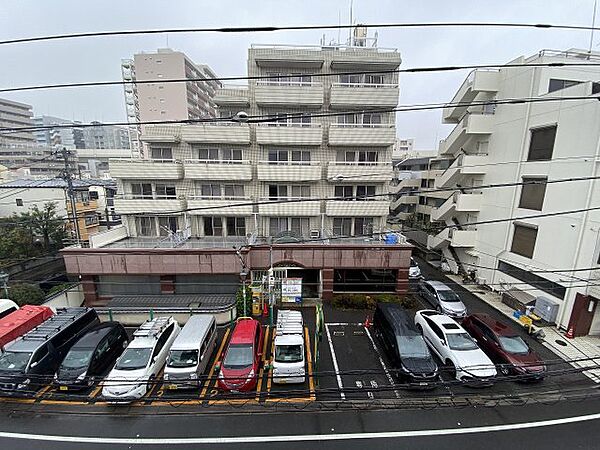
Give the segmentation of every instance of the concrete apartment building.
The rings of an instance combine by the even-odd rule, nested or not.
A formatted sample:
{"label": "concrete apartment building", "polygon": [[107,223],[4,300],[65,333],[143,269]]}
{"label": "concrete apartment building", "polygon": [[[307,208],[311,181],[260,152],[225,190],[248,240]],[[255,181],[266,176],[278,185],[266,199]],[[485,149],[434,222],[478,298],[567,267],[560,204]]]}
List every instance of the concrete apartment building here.
{"label": "concrete apartment building", "polygon": [[[392,173],[391,154],[396,135],[394,113],[384,111],[398,105],[398,74],[360,76],[335,75],[339,72],[396,69],[402,61],[397,50],[363,46],[290,46],[254,45],[248,51],[248,75],[268,78],[251,81],[247,87],[223,87],[214,96],[221,115],[228,117],[243,111],[252,116],[273,118],[272,122],[146,126],[141,140],[148,146],[148,158],[110,161],[111,175],[117,179],[119,193],[115,199],[116,211],[122,215],[124,226],[94,238],[90,249],[69,248],[63,251],[68,272],[82,276],[88,304],[103,304],[124,293],[117,288],[145,277],[144,293],[150,295],[206,292],[209,283],[213,293],[221,283],[234,291],[239,284],[242,259],[253,280],[260,280],[272,262],[276,279],[297,275],[303,278],[303,296],[331,298],[334,293],[350,289],[406,291],[410,245],[388,245],[370,233],[383,231],[390,204],[386,196],[368,197],[387,193]],[[310,113],[348,112],[339,116],[310,116]],[[325,77],[311,77],[306,73],[333,74]],[[304,117],[285,117],[292,112]],[[112,264],[119,258],[124,264]],[[362,114],[365,109],[378,111]]]}
{"label": "concrete apartment building", "polygon": [[[0,98],[0,128],[33,127],[32,115],[32,106],[22,103]],[[6,132],[0,133],[0,147],[17,146],[27,146],[35,143],[35,137],[31,131],[24,131],[22,132]]]}
{"label": "concrete apartment building", "polygon": [[140,136],[144,127],[139,125],[139,122],[170,120],[180,120],[216,117],[216,105],[213,99],[216,91],[222,84],[218,81],[191,81],[195,79],[217,78],[215,74],[209,66],[195,63],[183,53],[165,48],[152,52],[145,52],[134,55],[133,59],[123,59],[121,65],[123,81],[145,81],[163,79],[189,79],[190,81],[178,83],[125,84],[124,89],[126,110],[129,126],[130,146],[135,157],[142,155]]}
{"label": "concrete apartment building", "polygon": [[[583,63],[576,67],[524,67],[472,71],[454,96],[452,102],[471,103],[471,106],[449,106],[443,110],[443,122],[457,125],[439,147],[439,156],[452,159],[450,167],[435,180],[435,188],[453,188],[452,196],[429,214],[432,221],[450,226],[428,240],[429,249],[443,253],[453,271],[475,269],[478,282],[509,293],[523,304],[544,297],[559,310],[554,322],[563,329],[573,328],[576,335],[600,334],[600,211],[592,211],[542,218],[526,218],[533,215],[600,206],[600,182],[596,180],[549,184],[545,181],[577,177],[597,177],[600,160],[600,105],[598,101],[600,70],[584,63],[600,61],[600,54],[574,50],[564,51],[544,50],[528,58],[520,57],[510,62],[514,64],[543,63]],[[548,98],[566,98],[561,101],[507,105],[476,105],[481,101],[521,97]],[[482,185],[527,182],[537,184],[489,189],[477,189]],[[471,223],[507,218],[514,220],[478,225]],[[590,101],[566,99],[579,96],[590,97]],[[577,270],[597,267],[593,270]]]}

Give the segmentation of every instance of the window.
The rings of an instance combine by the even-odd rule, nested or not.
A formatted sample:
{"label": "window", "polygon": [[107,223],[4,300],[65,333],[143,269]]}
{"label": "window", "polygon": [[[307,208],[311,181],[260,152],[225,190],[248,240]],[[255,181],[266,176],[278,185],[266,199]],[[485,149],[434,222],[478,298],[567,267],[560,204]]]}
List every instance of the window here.
{"label": "window", "polygon": [[311,160],[311,156],[309,151],[299,150],[292,150],[291,153],[291,161],[296,162],[310,162]]}
{"label": "window", "polygon": [[97,191],[89,191],[89,199],[92,200],[98,200],[99,196]]}
{"label": "window", "polygon": [[[368,84],[384,84],[384,77],[383,75],[365,74],[365,83]],[[405,143],[404,145],[406,145],[406,140]]]}
{"label": "window", "polygon": [[340,199],[347,200],[352,200],[353,196],[353,187],[351,186],[345,186],[341,185],[343,186],[335,186],[335,197]]}
{"label": "window", "polygon": [[158,339],[152,355],[153,358],[157,356],[163,348],[169,338],[173,332],[174,328],[174,324],[171,324],[161,335]]}
{"label": "window", "polygon": [[275,236],[283,232],[289,231],[298,236],[307,236],[309,233],[310,222],[309,218],[299,217],[273,217],[269,219],[269,233],[271,236]]}
{"label": "window", "polygon": [[155,227],[155,223],[154,218],[150,217],[136,217],[136,227],[138,235],[143,236],[156,236]]}
{"label": "window", "polygon": [[201,191],[201,196],[204,197],[216,197],[220,198],[221,196],[221,186],[218,184],[211,183],[209,184],[203,184],[200,189]]}
{"label": "window", "polygon": [[376,187],[372,185],[368,185],[370,186],[356,186],[356,200],[368,200],[373,199],[376,191]]}
{"label": "window", "polygon": [[268,159],[269,163],[283,162],[287,162],[288,160],[288,151],[286,150],[269,150],[268,155]]}
{"label": "window", "polygon": [[240,149],[222,149],[222,160],[227,161],[241,161],[242,159],[242,150]]}
{"label": "window", "polygon": [[570,87],[581,83],[581,81],[568,80],[558,79],[550,79],[549,82],[548,93],[555,92],[555,91]]}
{"label": "window", "polygon": [[173,161],[172,153],[172,149],[171,148],[163,147],[152,147],[151,150],[151,158],[155,160]]}
{"label": "window", "polygon": [[[523,184],[521,190],[521,195],[519,204],[519,208],[529,209],[541,211],[542,210],[545,194],[547,177],[522,177]],[[524,184],[529,183],[531,184]]]}
{"label": "window", "polygon": [[151,198],[153,197],[152,192],[152,185],[149,183],[131,183],[131,190],[132,198],[136,199]]}
{"label": "window", "polygon": [[273,217],[269,219],[269,236],[275,236],[283,232],[288,230],[287,218],[283,217]]}
{"label": "window", "polygon": [[16,202],[16,206],[23,206],[23,199],[19,198],[15,199]]}
{"label": "window", "polygon": [[301,198],[310,197],[310,186],[306,185],[294,185],[290,187],[291,191],[291,196],[294,198]]}
{"label": "window", "polygon": [[164,216],[158,218],[159,236],[168,236],[169,234],[177,232],[178,228],[178,224],[177,217],[173,216]]}
{"label": "window", "polygon": [[223,230],[222,221],[221,217],[203,217],[204,225],[204,236],[223,236]]}
{"label": "window", "polygon": [[243,198],[244,196],[244,186],[242,185],[224,185],[224,198],[227,199]]}
{"label": "window", "polygon": [[226,217],[227,231],[227,236],[246,236],[245,217]]}
{"label": "window", "polygon": [[360,84],[361,82],[361,75],[359,74],[343,74],[339,76],[339,81],[340,83],[349,84]]}
{"label": "window", "polygon": [[352,218],[334,218],[333,223],[333,234],[336,236],[350,236],[352,233]]}
{"label": "window", "polygon": [[369,217],[363,218],[355,218],[354,227],[354,235],[359,236],[372,234],[373,230],[373,218]]}
{"label": "window", "polygon": [[218,148],[200,148],[202,149],[198,149],[198,159],[203,160],[218,160],[219,158],[219,153]]}
{"label": "window", "polygon": [[269,199],[272,200],[276,200],[280,198],[287,198],[288,194],[288,186],[284,185],[269,185],[268,189],[269,195]]}
{"label": "window", "polygon": [[377,162],[378,158],[378,153],[375,151],[338,151],[336,156],[336,160],[342,162],[353,162],[366,163]]}
{"label": "window", "polygon": [[555,141],[557,126],[555,125],[548,127],[531,129],[531,136],[528,156],[527,161],[543,161],[552,159],[553,149]]}
{"label": "window", "polygon": [[363,116],[363,122],[362,120],[363,125],[374,125],[381,124],[382,122],[382,117],[381,113],[364,113]]}
{"label": "window", "polygon": [[88,226],[92,226],[98,224],[98,216],[94,213],[86,213],[84,217],[84,222],[86,227]]}
{"label": "window", "polygon": [[536,227],[531,225],[517,224],[515,222],[514,227],[513,239],[511,247],[511,252],[528,258],[533,258],[534,249],[538,231]]}
{"label": "window", "polygon": [[176,189],[174,185],[157,184],[155,189],[156,193],[156,198],[159,199],[175,199],[176,197]]}

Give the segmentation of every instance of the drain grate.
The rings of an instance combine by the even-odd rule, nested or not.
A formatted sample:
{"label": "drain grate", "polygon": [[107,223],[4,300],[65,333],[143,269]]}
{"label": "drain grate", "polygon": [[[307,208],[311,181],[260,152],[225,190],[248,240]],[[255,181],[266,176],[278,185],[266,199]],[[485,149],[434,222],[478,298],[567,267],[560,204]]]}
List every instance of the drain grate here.
{"label": "drain grate", "polygon": [[564,341],[559,339],[556,339],[555,341],[558,345],[565,346],[565,347],[569,345]]}

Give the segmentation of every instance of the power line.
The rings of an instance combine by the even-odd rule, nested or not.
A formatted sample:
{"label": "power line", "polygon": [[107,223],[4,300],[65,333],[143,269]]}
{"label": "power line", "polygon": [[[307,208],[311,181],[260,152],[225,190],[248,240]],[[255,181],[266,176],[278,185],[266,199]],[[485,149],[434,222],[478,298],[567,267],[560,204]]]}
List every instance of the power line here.
{"label": "power line", "polygon": [[514,22],[413,22],[411,23],[383,23],[361,24],[336,24],[314,25],[272,26],[228,27],[182,28],[147,29],[141,30],[123,30],[96,32],[73,33],[56,35],[49,35],[21,38],[16,38],[0,41],[0,45],[82,38],[95,37],[122,36],[160,34],[199,33],[247,33],[331,29],[331,30],[352,29],[358,26],[368,28],[439,28],[472,27],[481,28],[485,27],[500,28],[528,28],[589,31],[594,30],[600,30],[600,28],[583,25],[531,23]]}
{"label": "power line", "polygon": [[[347,71],[324,73],[307,72],[303,73],[295,72],[287,74],[279,74],[278,77],[286,77],[297,76],[317,78],[327,78],[345,75],[370,75],[412,73],[426,73],[455,71],[469,69],[476,69],[534,67],[590,67],[600,66],[600,63],[582,62],[565,63],[561,62],[554,62],[550,63],[529,63],[481,64],[417,67],[402,69]],[[256,75],[254,76],[236,76],[214,77],[200,77],[142,80],[127,80],[101,81],[66,83],[60,83],[41,85],[22,86],[10,88],[0,88],[0,93],[58,89],[67,88],[92,87],[157,84],[162,84],[192,82],[227,82],[231,81],[272,80],[274,76],[268,75]]]}

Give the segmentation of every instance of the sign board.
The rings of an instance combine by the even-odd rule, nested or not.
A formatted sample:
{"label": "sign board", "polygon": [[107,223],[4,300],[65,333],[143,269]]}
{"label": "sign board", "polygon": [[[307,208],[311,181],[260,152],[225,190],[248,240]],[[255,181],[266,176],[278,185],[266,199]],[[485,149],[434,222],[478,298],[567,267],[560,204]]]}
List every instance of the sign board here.
{"label": "sign board", "polygon": [[302,299],[302,278],[283,278],[281,281],[281,299],[282,303],[301,303]]}

